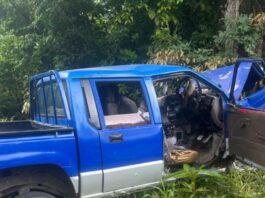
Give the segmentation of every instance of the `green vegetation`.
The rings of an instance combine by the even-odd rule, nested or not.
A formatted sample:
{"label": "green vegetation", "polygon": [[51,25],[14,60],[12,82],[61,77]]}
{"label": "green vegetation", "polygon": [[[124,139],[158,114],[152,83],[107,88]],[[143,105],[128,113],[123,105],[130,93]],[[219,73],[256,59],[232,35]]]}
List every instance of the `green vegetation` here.
{"label": "green vegetation", "polygon": [[265,172],[263,171],[251,170],[247,169],[242,171],[234,170],[228,173],[219,173],[213,170],[207,170],[202,168],[196,169],[185,165],[183,169],[171,175],[171,177],[177,178],[176,182],[172,182],[168,183],[162,182],[159,187],[155,187],[151,190],[130,195],[131,198],[136,198],[140,197],[149,198],[189,198],[256,198],[261,198],[265,197]]}
{"label": "green vegetation", "polygon": [[31,75],[53,69],[71,69],[95,66],[134,63],[187,64],[199,70],[216,67],[233,62],[237,56],[260,56],[264,55],[265,16],[264,12],[265,2],[260,0],[252,1],[233,0],[235,1],[209,0],[137,0],[133,1],[125,0],[58,0],[0,0],[0,118],[19,119],[26,117],[22,112],[26,113],[28,105],[28,82]]}
{"label": "green vegetation", "polygon": [[[0,120],[27,118],[28,100],[28,82],[31,75],[53,69],[71,69],[95,66],[134,63],[187,64],[199,70],[219,67],[231,63],[239,56],[265,56],[265,1],[261,0],[250,1],[232,0],[136,0],[0,0]],[[265,173],[261,171],[234,171],[230,173],[221,174],[203,169],[195,169],[185,165],[183,170],[173,174],[178,180],[173,183],[162,183],[160,188],[143,193],[132,195],[132,197],[238,197],[265,197]]]}

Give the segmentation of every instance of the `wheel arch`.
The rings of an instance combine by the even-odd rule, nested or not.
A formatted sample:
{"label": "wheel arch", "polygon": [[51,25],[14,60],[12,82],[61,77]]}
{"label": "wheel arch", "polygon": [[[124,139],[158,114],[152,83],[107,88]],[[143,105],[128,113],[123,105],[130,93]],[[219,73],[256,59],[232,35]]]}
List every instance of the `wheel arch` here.
{"label": "wheel arch", "polygon": [[[71,194],[76,195],[77,195],[78,191],[78,178],[76,183],[71,178],[63,168],[57,165],[53,164],[35,164],[33,165],[27,165],[15,167],[11,167],[2,169],[0,169],[0,178],[9,178],[13,177],[15,178],[21,176],[25,176],[29,178],[39,173],[45,174],[50,176],[50,178],[56,177],[58,179],[64,182],[65,184],[67,189]],[[39,182],[41,185],[42,181],[42,178],[39,178]],[[0,186],[0,191],[2,191],[1,187],[1,183]]]}

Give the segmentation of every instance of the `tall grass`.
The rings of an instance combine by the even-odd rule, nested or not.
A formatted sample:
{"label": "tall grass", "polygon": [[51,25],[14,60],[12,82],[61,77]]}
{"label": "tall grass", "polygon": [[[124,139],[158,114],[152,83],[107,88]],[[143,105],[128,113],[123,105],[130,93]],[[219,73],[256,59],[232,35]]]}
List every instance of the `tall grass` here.
{"label": "tall grass", "polygon": [[130,195],[127,197],[136,198],[140,197],[149,198],[215,198],[265,198],[265,171],[257,170],[245,170],[241,171],[237,170],[234,170],[228,173],[220,173],[214,170],[207,170],[203,168],[195,168],[185,165],[182,170],[175,172],[168,177],[172,177],[176,178],[176,182],[168,182],[162,181],[160,186],[159,186],[147,191]]}

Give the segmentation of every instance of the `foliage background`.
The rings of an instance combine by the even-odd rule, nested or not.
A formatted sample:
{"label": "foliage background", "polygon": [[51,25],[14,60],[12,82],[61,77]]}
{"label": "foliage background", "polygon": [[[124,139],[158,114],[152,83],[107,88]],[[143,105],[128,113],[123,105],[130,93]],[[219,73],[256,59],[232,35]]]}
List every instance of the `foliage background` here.
{"label": "foliage background", "polygon": [[265,2],[260,0],[179,0],[57,0],[0,0],[0,118],[22,119],[28,115],[22,113],[22,108],[26,113],[28,97],[28,83],[30,76],[42,72],[52,69],[71,69],[94,66],[135,63],[187,64],[200,70],[217,67],[234,62],[235,57],[244,56],[264,56],[265,14]]}

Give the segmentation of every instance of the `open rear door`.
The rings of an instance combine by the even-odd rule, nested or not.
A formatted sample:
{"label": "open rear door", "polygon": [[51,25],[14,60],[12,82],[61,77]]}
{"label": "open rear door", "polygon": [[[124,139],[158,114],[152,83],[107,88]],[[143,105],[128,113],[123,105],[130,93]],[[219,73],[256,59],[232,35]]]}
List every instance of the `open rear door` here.
{"label": "open rear door", "polygon": [[265,169],[265,111],[243,108],[233,106],[229,106],[228,111],[227,123],[229,134],[229,144],[230,154],[234,154],[245,161],[254,165],[263,166]]}
{"label": "open rear door", "polygon": [[232,83],[229,97],[231,105],[228,106],[227,111],[227,128],[229,135],[229,148],[230,154],[234,154],[239,158],[260,168],[265,169],[265,111],[257,109],[245,107],[240,106],[236,105],[235,98],[235,92],[237,74],[239,66],[241,62],[250,62],[265,65],[264,61],[261,59],[241,59],[236,62],[234,70],[233,75]]}

